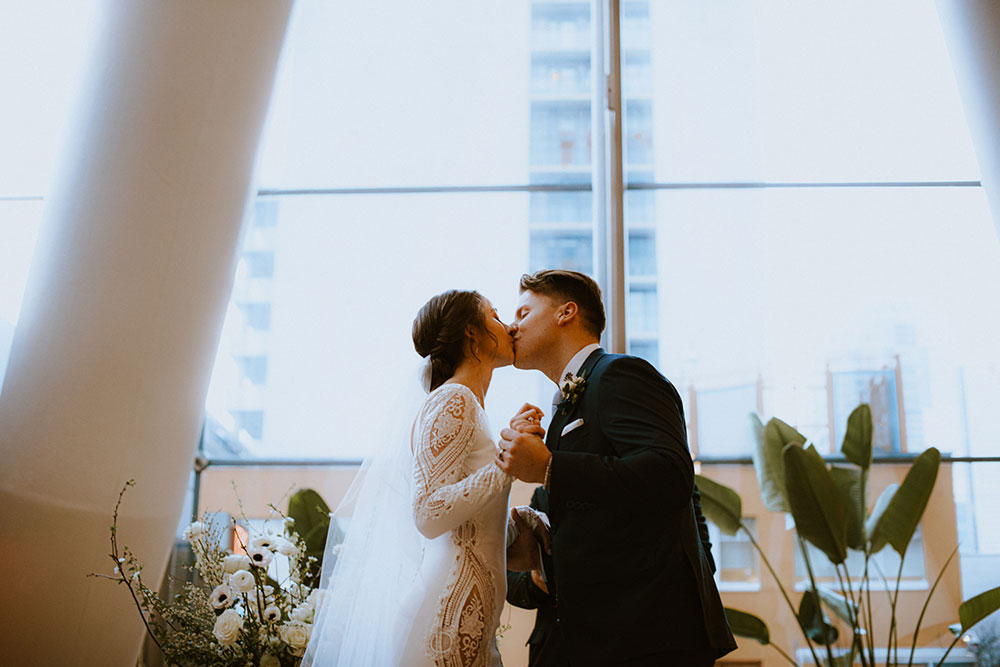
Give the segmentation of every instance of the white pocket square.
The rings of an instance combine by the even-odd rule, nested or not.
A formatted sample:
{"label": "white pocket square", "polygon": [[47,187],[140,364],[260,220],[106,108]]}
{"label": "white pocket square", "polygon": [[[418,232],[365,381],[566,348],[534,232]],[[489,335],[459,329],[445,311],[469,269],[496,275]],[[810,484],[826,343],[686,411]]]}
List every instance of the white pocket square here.
{"label": "white pocket square", "polygon": [[581,426],[584,424],[584,419],[580,418],[568,424],[563,428],[561,432],[561,437]]}

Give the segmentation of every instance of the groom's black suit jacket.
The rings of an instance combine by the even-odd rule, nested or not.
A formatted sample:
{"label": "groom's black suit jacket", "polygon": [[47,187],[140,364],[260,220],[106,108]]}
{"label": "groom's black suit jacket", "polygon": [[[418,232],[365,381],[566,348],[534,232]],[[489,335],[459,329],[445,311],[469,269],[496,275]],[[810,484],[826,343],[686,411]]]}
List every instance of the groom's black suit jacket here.
{"label": "groom's black suit jacket", "polygon": [[[578,374],[585,378],[586,387],[574,406],[566,403],[552,417],[545,443],[553,453],[549,490],[553,548],[552,562],[560,630],[573,665],[605,665],[654,654],[703,650],[716,658],[736,648],[713,577],[715,568],[687,442],[682,402],[674,386],[643,359],[596,350],[586,359]],[[562,437],[561,430],[581,417],[585,422]]]}

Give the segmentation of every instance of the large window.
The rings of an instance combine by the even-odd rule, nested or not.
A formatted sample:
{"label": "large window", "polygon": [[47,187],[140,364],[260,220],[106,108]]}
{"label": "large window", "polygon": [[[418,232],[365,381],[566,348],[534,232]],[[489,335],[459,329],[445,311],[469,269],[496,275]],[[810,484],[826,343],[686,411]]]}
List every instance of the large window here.
{"label": "large window", "polygon": [[[827,455],[838,451],[846,416],[860,400],[873,405],[879,455],[907,457],[932,446],[956,457],[1000,455],[1000,309],[1000,242],[989,212],[933,1],[803,3],[792,0],[698,2],[620,1],[621,139],[605,131],[608,19],[597,0],[519,0],[502,3],[297,0],[288,33],[257,167],[257,197],[247,213],[239,266],[206,404],[206,455],[221,459],[358,459],[371,449],[371,428],[396,406],[397,388],[414,382],[418,361],[409,338],[411,320],[426,298],[448,288],[478,288],[510,319],[521,273],[547,267],[575,268],[600,277],[607,297],[625,305],[625,319],[608,318],[626,350],[649,360],[675,384],[684,400],[692,444],[701,460],[748,458],[747,412],[780,417],[798,427]],[[9,102],[0,109],[0,378],[5,365],[58,151],[104,3],[3,2],[0,67]],[[980,463],[951,467],[964,571],[986,580],[1000,569],[974,557],[998,554],[995,471]],[[547,409],[552,389],[540,373],[498,372],[486,404],[496,431],[526,399]],[[728,577],[761,580],[744,542],[720,538]],[[606,177],[614,166],[625,176],[621,191]],[[604,241],[621,230],[622,248]],[[744,474],[742,494],[757,493]],[[609,212],[620,203],[622,227]]]}

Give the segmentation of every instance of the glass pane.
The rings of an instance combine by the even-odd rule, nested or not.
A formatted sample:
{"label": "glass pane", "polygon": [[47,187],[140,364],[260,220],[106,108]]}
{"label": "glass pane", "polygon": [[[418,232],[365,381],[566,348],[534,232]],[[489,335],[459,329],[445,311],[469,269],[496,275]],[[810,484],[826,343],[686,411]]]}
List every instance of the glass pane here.
{"label": "glass pane", "polygon": [[535,171],[546,171],[546,182],[558,182],[567,173],[584,174],[589,183],[590,146],[590,2],[549,3],[520,0],[495,6],[452,0],[427,4],[379,1],[363,3],[332,4],[324,0],[297,1],[284,48],[269,122],[264,135],[259,173],[262,188],[333,188],[422,186],[507,185],[535,182]]}
{"label": "glass pane", "polygon": [[656,182],[978,180],[979,174],[934,3],[903,0],[879,3],[805,3],[794,0],[730,0],[723,2],[624,2],[622,9],[623,89],[625,98],[624,137],[628,163],[655,163]]}
{"label": "glass pane", "polygon": [[[799,428],[824,453],[838,452],[847,415],[863,400],[871,405],[877,424],[877,452],[919,452],[931,445],[950,453],[1000,454],[993,407],[1000,397],[1000,311],[986,304],[1000,303],[1000,242],[980,188],[839,188],[742,191],[657,191],[657,283],[661,369],[677,386],[700,391],[745,384],[761,376],[763,416],[777,416]],[[729,417],[733,429],[743,428],[745,412]],[[629,317],[640,322],[647,312],[641,308]]]}
{"label": "glass pane", "polygon": [[[452,288],[476,288],[493,301],[504,319],[510,321],[518,295],[518,279],[540,256],[546,265],[589,269],[592,257],[590,224],[577,223],[581,230],[547,235],[534,230],[530,217],[532,193],[303,196],[261,197],[245,233],[241,257],[209,393],[209,439],[219,458],[361,458],[371,449],[371,424],[382,421],[406,382],[416,388],[416,369],[420,362],[411,341],[411,322],[422,304],[434,294]],[[504,369],[495,374],[486,405],[497,432],[526,400],[548,412],[554,387],[539,373]],[[254,264],[260,256],[268,257],[269,271],[255,271]]]}
{"label": "glass pane", "polygon": [[[0,77],[4,90],[4,101],[0,109],[0,197],[17,197],[46,195],[56,168],[66,129],[83,83],[102,24],[105,3],[100,0],[81,0],[69,3],[58,0],[32,0],[32,2],[4,2],[0,10]],[[0,236],[0,248],[5,240]]]}

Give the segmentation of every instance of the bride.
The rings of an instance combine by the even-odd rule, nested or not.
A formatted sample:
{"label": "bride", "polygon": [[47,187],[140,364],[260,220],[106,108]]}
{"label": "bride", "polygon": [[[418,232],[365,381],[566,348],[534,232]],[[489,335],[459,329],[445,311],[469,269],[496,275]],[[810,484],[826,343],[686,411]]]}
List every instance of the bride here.
{"label": "bride", "polygon": [[501,662],[495,637],[505,596],[505,549],[508,495],[513,479],[494,464],[496,448],[483,407],[494,369],[511,364],[515,358],[511,333],[489,301],[476,292],[452,290],[431,298],[418,313],[411,332],[416,350],[426,361],[424,387],[428,393],[406,438],[400,438],[366,462],[350,495],[356,496],[355,509],[342,549],[328,543],[323,576],[324,596],[302,664],[307,666],[499,667]]}

